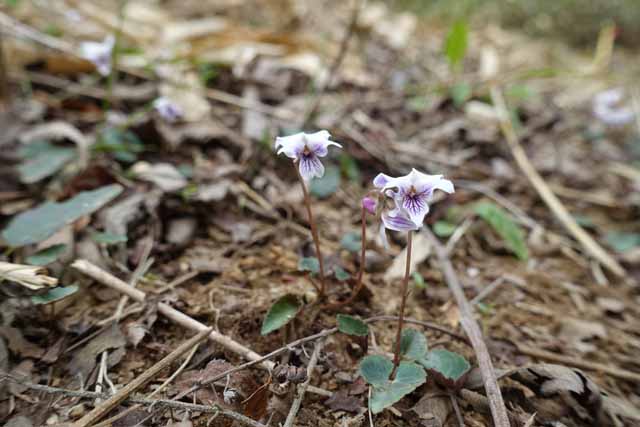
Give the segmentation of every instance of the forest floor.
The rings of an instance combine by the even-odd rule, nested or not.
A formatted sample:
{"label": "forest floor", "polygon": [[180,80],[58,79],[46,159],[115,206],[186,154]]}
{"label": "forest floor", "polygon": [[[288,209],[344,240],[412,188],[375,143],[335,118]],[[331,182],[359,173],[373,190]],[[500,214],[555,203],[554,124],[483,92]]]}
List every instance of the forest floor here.
{"label": "forest floor", "polygon": [[[132,0],[120,11],[110,2],[23,2],[1,9],[3,74],[0,150],[0,169],[0,214],[5,250],[0,259],[3,294],[0,333],[0,421],[6,426],[71,425],[277,426],[285,422],[297,393],[296,374],[318,359],[293,426],[490,426],[493,419],[477,368],[458,391],[448,391],[431,379],[392,407],[372,416],[367,411],[368,389],[357,370],[363,355],[392,353],[397,326],[393,318],[372,320],[367,338],[331,332],[296,347],[285,344],[335,327],[338,313],[359,317],[398,316],[407,239],[390,231],[388,249],[379,244],[376,218],[368,219],[364,287],[348,304],[359,268],[361,201],[378,172],[402,176],[414,168],[452,180],[456,193],[435,198],[423,230],[415,234],[407,315],[427,337],[430,348],[454,350],[478,367],[477,350],[466,341],[465,316],[453,297],[443,265],[450,262],[478,323],[496,372],[512,426],[631,426],[640,424],[640,168],[640,132],[635,123],[612,127],[592,116],[592,101],[597,92],[630,84],[638,66],[631,53],[615,48],[615,31],[609,27],[594,35],[594,49],[579,51],[554,40],[533,39],[491,24],[453,29],[371,2],[307,2],[169,1],[158,3]],[[321,301],[301,259],[315,256],[302,189],[290,160],[272,150],[276,136],[327,129],[344,148],[329,152],[325,177],[310,184],[327,278],[327,297]],[[104,408],[109,394],[140,377],[196,333],[175,310],[215,330],[217,338],[189,347],[128,397],[171,400],[151,406],[124,400],[82,425],[94,408]],[[100,40],[117,33],[111,73],[103,77],[78,52],[81,41]],[[278,330],[262,336],[264,317],[274,302],[288,295],[300,307],[294,319]],[[282,353],[183,396],[192,386],[254,358],[237,345],[263,356],[284,346]],[[18,283],[10,264],[45,265],[48,271]],[[151,105],[160,96],[173,100],[181,116],[170,122]],[[269,361],[286,368],[292,382],[276,386]],[[124,298],[115,276],[144,293],[147,298]],[[38,208],[45,200],[68,203],[61,209]],[[639,109],[637,94],[627,90],[629,108]],[[64,290],[52,293],[46,276]],[[170,379],[158,394],[147,396]]]}

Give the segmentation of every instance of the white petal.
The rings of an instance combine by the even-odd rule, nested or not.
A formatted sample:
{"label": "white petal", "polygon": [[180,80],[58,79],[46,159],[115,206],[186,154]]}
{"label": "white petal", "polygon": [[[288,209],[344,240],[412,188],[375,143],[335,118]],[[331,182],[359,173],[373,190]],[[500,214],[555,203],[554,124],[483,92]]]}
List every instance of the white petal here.
{"label": "white petal", "polygon": [[326,156],[328,153],[328,147],[332,145],[342,148],[341,145],[329,139],[331,135],[328,131],[324,130],[310,134],[303,134],[306,139],[306,144],[310,151],[313,151],[317,156],[322,157]]}
{"label": "white petal", "polygon": [[284,137],[276,137],[275,147],[278,151],[277,152],[278,155],[283,153],[288,157],[293,159],[297,159],[303,151],[305,146],[304,133],[296,134]]}
{"label": "white petal", "polygon": [[309,155],[305,156],[301,156],[299,160],[299,170],[302,177],[305,181],[308,181],[314,177],[320,178],[324,175],[325,169],[322,163],[318,157],[314,155]]}
{"label": "white petal", "polygon": [[419,229],[421,224],[419,226],[411,220],[404,212],[397,210],[392,211],[383,213],[381,218],[385,227],[388,229],[396,231],[404,231],[415,230]]}
{"label": "white petal", "polygon": [[389,247],[389,244],[386,233],[386,229],[385,225],[382,221],[379,228],[379,230],[378,237],[381,245],[386,249],[390,248]]}
{"label": "white petal", "polygon": [[404,195],[401,200],[403,209],[407,214],[413,223],[417,226],[422,226],[424,218],[429,211],[428,199],[431,193],[423,193],[411,196],[409,195]]}
{"label": "white petal", "polygon": [[374,179],[373,181],[373,185],[378,188],[384,188],[388,182],[394,178],[387,175],[383,173],[379,173]]}

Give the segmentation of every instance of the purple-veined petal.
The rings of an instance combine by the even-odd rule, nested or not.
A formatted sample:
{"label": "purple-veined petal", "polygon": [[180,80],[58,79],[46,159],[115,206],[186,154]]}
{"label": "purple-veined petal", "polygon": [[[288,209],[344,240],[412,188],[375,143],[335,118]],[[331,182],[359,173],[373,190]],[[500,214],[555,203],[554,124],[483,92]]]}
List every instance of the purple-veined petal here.
{"label": "purple-veined petal", "polygon": [[294,159],[298,159],[301,155],[304,150],[305,146],[304,132],[284,137],[276,137],[275,148],[278,155],[284,154],[288,157]]}
{"label": "purple-veined petal", "polygon": [[317,156],[322,157],[326,156],[328,153],[328,147],[332,145],[342,148],[340,144],[330,140],[331,135],[328,131],[324,130],[310,134],[304,134],[306,141],[307,148],[311,151]]}
{"label": "purple-veined petal", "polygon": [[160,116],[164,119],[169,122],[174,122],[181,118],[183,114],[182,110],[179,105],[176,104],[167,97],[162,96],[158,98],[153,102],[153,106]]}
{"label": "purple-veined petal", "polygon": [[420,227],[414,223],[409,217],[402,212],[397,209],[392,210],[394,211],[383,213],[381,217],[383,223],[386,228],[391,230],[398,231],[403,231],[416,230]]}
{"label": "purple-veined petal", "polygon": [[82,42],[80,45],[80,56],[93,63],[99,73],[104,76],[110,74],[111,70],[111,61],[112,53],[115,43],[115,39],[113,35],[108,35],[103,42]]}
{"label": "purple-veined petal", "polygon": [[429,211],[428,199],[432,191],[427,191],[420,193],[404,193],[400,199],[402,208],[406,212],[413,223],[418,226],[422,226],[424,218]]}
{"label": "purple-veined petal", "polygon": [[299,170],[302,177],[305,181],[308,181],[314,177],[321,178],[324,174],[325,169],[322,163],[318,157],[313,154],[309,154],[305,155],[301,155],[299,159]]}
{"label": "purple-veined petal", "polygon": [[379,173],[374,179],[373,181],[373,185],[377,188],[383,188],[387,186],[387,185],[390,181],[396,179],[383,173]]}
{"label": "purple-veined petal", "polygon": [[606,124],[613,126],[621,126],[633,121],[635,114],[632,108],[624,105],[620,105],[624,95],[623,89],[615,88],[601,92],[595,95],[593,101],[593,112],[594,116]]}

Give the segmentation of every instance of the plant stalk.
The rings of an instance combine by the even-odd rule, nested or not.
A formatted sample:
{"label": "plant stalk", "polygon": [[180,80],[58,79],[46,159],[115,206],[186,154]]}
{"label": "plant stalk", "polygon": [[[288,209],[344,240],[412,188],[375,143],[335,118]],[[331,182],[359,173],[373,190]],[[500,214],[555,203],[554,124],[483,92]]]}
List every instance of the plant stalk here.
{"label": "plant stalk", "polygon": [[326,289],[325,280],[325,274],[323,258],[321,251],[319,237],[312,211],[310,196],[306,184],[299,171],[297,162],[293,164],[299,180],[302,186],[304,196],[304,200],[307,212],[311,235],[314,242],[316,254],[319,262],[319,268],[320,284],[319,297],[324,297]]}
{"label": "plant stalk", "polygon": [[408,291],[408,285],[410,274],[411,257],[412,247],[412,231],[407,231],[407,254],[404,278],[402,284],[402,297],[399,311],[397,332],[396,336],[395,349],[393,363],[394,366],[391,375],[391,379],[395,378],[396,371],[400,362],[400,356],[402,332],[404,321],[404,313]]}

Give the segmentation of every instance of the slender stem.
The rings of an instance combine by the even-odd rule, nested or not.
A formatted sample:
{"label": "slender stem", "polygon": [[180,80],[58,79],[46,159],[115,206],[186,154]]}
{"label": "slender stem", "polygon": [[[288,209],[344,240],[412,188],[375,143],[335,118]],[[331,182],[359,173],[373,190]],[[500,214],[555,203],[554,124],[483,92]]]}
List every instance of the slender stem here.
{"label": "slender stem", "polygon": [[401,339],[404,320],[404,314],[407,296],[407,292],[410,273],[411,256],[412,246],[412,231],[408,231],[407,236],[407,254],[405,271],[405,275],[402,284],[402,296],[398,319],[398,323],[395,346],[394,358],[393,362],[394,366],[391,376],[393,379],[400,361]]}
{"label": "slender stem", "polygon": [[325,281],[324,265],[323,258],[320,247],[320,243],[316,225],[314,219],[311,206],[311,200],[306,184],[299,171],[297,162],[293,165],[302,186],[305,204],[308,216],[308,220],[312,237],[315,247],[316,255],[318,259],[319,263],[320,289],[319,294],[320,297],[324,296],[326,290]]}
{"label": "slender stem", "polygon": [[107,77],[107,96],[104,102],[104,109],[105,111],[112,107],[113,107],[115,101],[113,95],[114,87],[116,86],[118,78],[117,70],[119,63],[119,54],[120,46],[125,19],[125,10],[128,0],[121,0],[118,4],[118,19],[114,45],[111,55],[111,68],[108,76]]}

